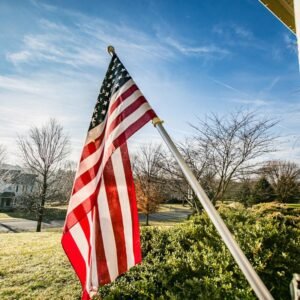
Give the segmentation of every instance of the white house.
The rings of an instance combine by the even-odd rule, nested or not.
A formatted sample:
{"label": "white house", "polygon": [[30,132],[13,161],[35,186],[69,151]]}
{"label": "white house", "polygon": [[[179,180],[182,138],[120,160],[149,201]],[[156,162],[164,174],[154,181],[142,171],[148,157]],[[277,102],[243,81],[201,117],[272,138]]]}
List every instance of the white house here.
{"label": "white house", "polygon": [[36,175],[31,173],[27,170],[21,168],[17,166],[4,165],[0,167],[0,210],[8,210],[13,208],[18,205],[18,200],[24,193],[28,193],[32,192],[35,186],[36,180]]}

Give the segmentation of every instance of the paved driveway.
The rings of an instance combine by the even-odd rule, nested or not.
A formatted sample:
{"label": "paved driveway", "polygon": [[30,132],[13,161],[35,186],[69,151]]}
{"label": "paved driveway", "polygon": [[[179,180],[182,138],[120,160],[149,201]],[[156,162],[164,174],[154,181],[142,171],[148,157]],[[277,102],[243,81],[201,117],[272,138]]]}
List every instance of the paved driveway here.
{"label": "paved driveway", "polygon": [[[191,210],[187,208],[170,208],[169,210],[165,210],[154,214],[151,214],[149,219],[151,225],[151,222],[156,223],[160,223],[166,222],[175,223],[179,222],[184,219],[186,219],[189,214],[191,214]],[[19,218],[9,218],[7,219],[0,219],[0,232],[14,232],[31,231],[35,231],[37,222],[31,220]],[[44,221],[42,224],[42,229],[53,228],[59,228],[63,226],[65,220],[57,220],[46,223]],[[145,215],[139,213],[139,218],[141,222],[145,222]]]}
{"label": "paved driveway", "polygon": [[[37,222],[32,220],[17,218],[13,218],[15,219],[4,219],[0,220],[0,232],[13,232],[30,231],[34,231],[36,230]],[[42,223],[42,229],[49,228],[58,228],[63,226],[64,222],[64,220],[55,220],[57,221],[52,221],[48,223]]]}

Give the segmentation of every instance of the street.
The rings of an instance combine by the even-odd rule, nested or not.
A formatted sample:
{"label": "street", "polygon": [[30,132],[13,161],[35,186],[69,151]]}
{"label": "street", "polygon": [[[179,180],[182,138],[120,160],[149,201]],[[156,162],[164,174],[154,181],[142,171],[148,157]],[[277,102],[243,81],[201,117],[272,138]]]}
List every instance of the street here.
{"label": "street", "polygon": [[[185,207],[181,207],[175,208],[173,207],[168,210],[161,211],[150,215],[150,224],[154,222],[154,224],[167,222],[172,223],[176,223],[187,218],[188,215],[191,214],[191,210]],[[26,219],[18,218],[9,218],[5,219],[0,219],[0,232],[18,232],[31,231],[35,231],[36,227],[36,221]],[[63,226],[65,220],[55,220],[48,222],[42,222],[42,229],[59,228]],[[139,219],[141,223],[145,222],[145,215],[140,213],[139,215]]]}

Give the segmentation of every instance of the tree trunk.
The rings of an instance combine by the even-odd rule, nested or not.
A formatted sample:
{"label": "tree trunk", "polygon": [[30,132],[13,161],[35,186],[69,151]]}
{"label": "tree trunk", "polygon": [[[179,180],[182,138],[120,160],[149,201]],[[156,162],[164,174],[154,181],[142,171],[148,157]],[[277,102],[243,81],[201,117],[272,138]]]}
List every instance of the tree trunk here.
{"label": "tree trunk", "polygon": [[44,207],[46,198],[47,184],[47,175],[44,175],[43,181],[43,185],[41,199],[41,204],[39,208],[38,209],[38,216],[36,232],[41,232],[41,226],[43,218],[44,211]]}
{"label": "tree trunk", "polygon": [[146,213],[146,226],[149,226],[149,213]]}

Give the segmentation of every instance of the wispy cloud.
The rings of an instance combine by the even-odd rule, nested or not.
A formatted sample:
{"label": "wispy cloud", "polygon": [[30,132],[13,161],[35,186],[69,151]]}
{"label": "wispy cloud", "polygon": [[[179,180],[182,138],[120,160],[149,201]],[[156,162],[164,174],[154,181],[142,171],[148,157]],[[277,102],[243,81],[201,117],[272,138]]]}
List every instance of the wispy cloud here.
{"label": "wispy cloud", "polygon": [[41,22],[41,33],[35,34],[28,34],[24,36],[23,41],[22,50],[15,52],[7,53],[6,58],[16,65],[23,64],[33,64],[47,62],[58,63],[64,65],[68,65],[76,68],[83,66],[92,66],[96,63],[103,63],[103,59],[101,59],[99,46],[94,46],[98,44],[93,44],[80,34],[76,34],[63,25],[42,19]]}
{"label": "wispy cloud", "polygon": [[250,96],[246,93],[236,88],[229,84],[222,81],[218,80],[214,78],[210,78],[213,82],[223,87],[225,87],[225,88],[235,92],[244,96],[245,96],[249,97]]}
{"label": "wispy cloud", "polygon": [[222,38],[233,39],[239,38],[240,39],[248,40],[252,40],[254,36],[252,32],[248,29],[238,24],[233,23],[229,24],[217,24],[213,27],[212,32],[218,35],[222,36]]}
{"label": "wispy cloud", "polygon": [[294,53],[297,53],[297,43],[296,38],[292,38],[292,34],[287,34],[287,33],[283,35],[283,40],[285,45],[287,49]]}
{"label": "wispy cloud", "polygon": [[[44,19],[39,20],[40,32],[34,34],[32,33],[25,35],[23,39],[23,43],[19,51],[7,52],[6,59],[16,65],[25,64],[33,64],[45,62],[66,65],[75,68],[90,67],[105,63],[101,54],[108,44],[112,44],[123,53],[130,54],[129,57],[134,57],[136,61],[148,59],[148,60],[167,59],[174,55],[174,51],[167,45],[162,44],[159,40],[138,30],[132,28],[124,24],[118,24],[99,18],[92,18],[80,13],[61,9],[60,14],[69,16],[69,25]],[[51,7],[52,12],[56,7]],[[40,7],[44,8],[44,4]]]}
{"label": "wispy cloud", "polygon": [[16,91],[35,94],[39,92],[40,92],[40,88],[33,82],[32,81],[11,76],[1,76],[0,74],[0,88],[7,90]]}
{"label": "wispy cloud", "polygon": [[262,106],[268,105],[272,102],[270,101],[269,101],[262,99],[232,99],[231,101],[235,103],[242,104],[240,105]]}
{"label": "wispy cloud", "polygon": [[272,79],[270,83],[271,84],[268,84],[263,88],[259,90],[254,93],[253,92],[250,94],[240,89],[235,87],[231,84],[226,83],[222,81],[218,80],[214,78],[210,78],[213,82],[221,86],[230,91],[233,91],[238,97],[235,96],[230,99],[231,102],[243,105],[256,106],[264,106],[269,105],[273,103],[274,102],[268,99],[269,98],[270,98],[269,94],[273,88],[278,82],[280,79],[280,77],[275,77],[277,78]]}
{"label": "wispy cloud", "polygon": [[181,53],[185,55],[190,55],[214,58],[221,58],[229,54],[231,53],[226,49],[222,48],[212,44],[200,46],[188,46],[183,43],[180,42],[173,38],[169,37],[167,37],[166,39],[165,37],[165,42],[175,49]]}

